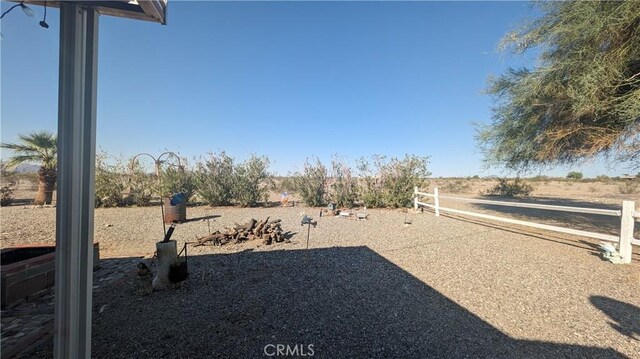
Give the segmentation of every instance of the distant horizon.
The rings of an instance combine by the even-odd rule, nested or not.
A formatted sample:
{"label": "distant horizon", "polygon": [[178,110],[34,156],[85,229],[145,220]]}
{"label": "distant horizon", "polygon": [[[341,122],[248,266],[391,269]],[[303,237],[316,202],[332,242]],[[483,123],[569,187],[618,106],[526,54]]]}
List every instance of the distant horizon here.
{"label": "distant horizon", "polygon": [[[530,55],[519,57],[497,52],[497,44],[508,31],[538,14],[525,2],[172,2],[167,26],[102,16],[100,22],[97,123],[97,147],[115,156],[130,156],[139,152],[160,153],[167,148],[189,159],[222,150],[241,161],[252,153],[270,157],[272,171],[282,175],[303,169],[305,158],[317,157],[327,165],[335,153],[352,161],[377,154],[400,158],[407,154],[430,157],[429,169],[434,176],[457,177],[516,174],[500,167],[486,169],[475,141],[475,124],[490,124],[492,99],[483,93],[489,76],[503,73],[508,67],[535,66],[535,58]],[[19,135],[41,130],[57,131],[59,10],[50,7],[47,20],[50,29],[42,29],[35,20],[43,9],[36,7],[34,19],[14,11],[2,20],[1,142],[16,142]],[[570,171],[579,171],[590,177],[636,172],[631,166],[608,163],[603,157],[578,164],[530,172],[536,174],[561,177]],[[0,155],[5,160],[10,154],[3,150]],[[3,11],[10,5],[3,1],[0,5]]]}

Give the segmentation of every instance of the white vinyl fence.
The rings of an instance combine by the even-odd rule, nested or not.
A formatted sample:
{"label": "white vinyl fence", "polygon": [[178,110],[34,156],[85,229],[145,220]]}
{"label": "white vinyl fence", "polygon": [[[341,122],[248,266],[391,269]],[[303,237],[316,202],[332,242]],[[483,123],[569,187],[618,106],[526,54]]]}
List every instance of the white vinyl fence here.
{"label": "white vinyl fence", "polygon": [[[640,221],[640,211],[636,211],[634,201],[624,201],[620,210],[566,206],[548,205],[529,203],[500,201],[444,196],[439,196],[437,186],[432,193],[420,192],[416,186],[414,192],[414,207],[416,211],[422,206],[434,209],[436,217],[442,211],[514,224],[581,236],[618,243],[618,250],[624,263],[631,263],[632,245],[640,245],[640,240],[633,238],[635,221]],[[508,218],[473,212],[443,207],[439,203],[439,199],[444,199],[500,206],[529,208],[577,213],[584,213],[608,216],[620,217],[620,236],[586,231]],[[421,196],[433,198],[434,204],[420,202]]]}

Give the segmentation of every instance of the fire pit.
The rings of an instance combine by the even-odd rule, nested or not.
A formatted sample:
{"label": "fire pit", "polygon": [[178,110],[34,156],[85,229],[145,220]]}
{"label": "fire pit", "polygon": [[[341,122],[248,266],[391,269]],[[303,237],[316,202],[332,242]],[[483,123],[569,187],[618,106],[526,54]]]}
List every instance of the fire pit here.
{"label": "fire pit", "polygon": [[[24,301],[29,301],[38,297],[46,293],[48,289],[54,285],[55,275],[55,246],[37,245],[33,246],[25,246],[6,248],[1,250],[0,272],[1,286],[0,290],[1,296],[1,308],[6,309]],[[99,246],[96,242],[94,245],[94,269],[98,268],[99,260]]]}

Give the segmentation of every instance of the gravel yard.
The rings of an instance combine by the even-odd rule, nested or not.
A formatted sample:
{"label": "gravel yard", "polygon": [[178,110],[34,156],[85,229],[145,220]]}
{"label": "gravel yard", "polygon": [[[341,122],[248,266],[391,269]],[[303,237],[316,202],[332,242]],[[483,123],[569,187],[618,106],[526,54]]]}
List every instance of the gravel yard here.
{"label": "gravel yard", "polygon": [[[337,358],[370,357],[505,357],[640,357],[640,256],[635,248],[632,265],[614,265],[600,259],[594,248],[598,241],[515,227],[501,229],[502,225],[393,210],[369,210],[370,220],[360,221],[318,215],[318,210],[301,207],[248,209],[189,207],[188,217],[222,215],[210,222],[211,231],[252,219],[281,218],[283,230],[297,232],[290,242],[265,246],[258,240],[218,247],[189,248],[191,278],[178,288],[139,298],[135,292],[135,274],[103,290],[94,299],[93,355],[98,358],[268,357],[281,343],[309,356],[310,345],[315,356]],[[95,213],[95,240],[99,242],[103,261],[118,257],[152,256],[162,232],[160,208],[136,208],[97,209]],[[0,208],[2,247],[18,244],[54,241],[55,208],[14,207]],[[207,221],[179,224],[173,236],[180,244],[208,233]],[[306,228],[299,225],[304,212],[318,220],[318,228],[311,228],[310,250],[305,254]],[[52,344],[48,339],[22,357],[51,357]]]}

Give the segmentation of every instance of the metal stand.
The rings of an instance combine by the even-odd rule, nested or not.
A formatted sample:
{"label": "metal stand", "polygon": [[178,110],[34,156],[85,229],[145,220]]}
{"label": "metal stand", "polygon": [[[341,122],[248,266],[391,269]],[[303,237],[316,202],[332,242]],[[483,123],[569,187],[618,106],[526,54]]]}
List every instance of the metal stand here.
{"label": "metal stand", "polygon": [[98,14],[94,8],[81,6],[76,3],[61,1],[60,6],[59,110],[58,117],[58,170],[56,228],[55,285],[54,358],[90,358],[91,338],[93,243],[95,179],[96,97],[97,74]]}
{"label": "metal stand", "polygon": [[305,215],[302,220],[301,223],[302,227],[306,224],[308,226],[307,237],[305,253],[305,260],[308,260],[308,249],[309,247],[310,229],[312,225],[315,229],[317,225],[317,221],[313,221],[313,218],[309,217]]}

